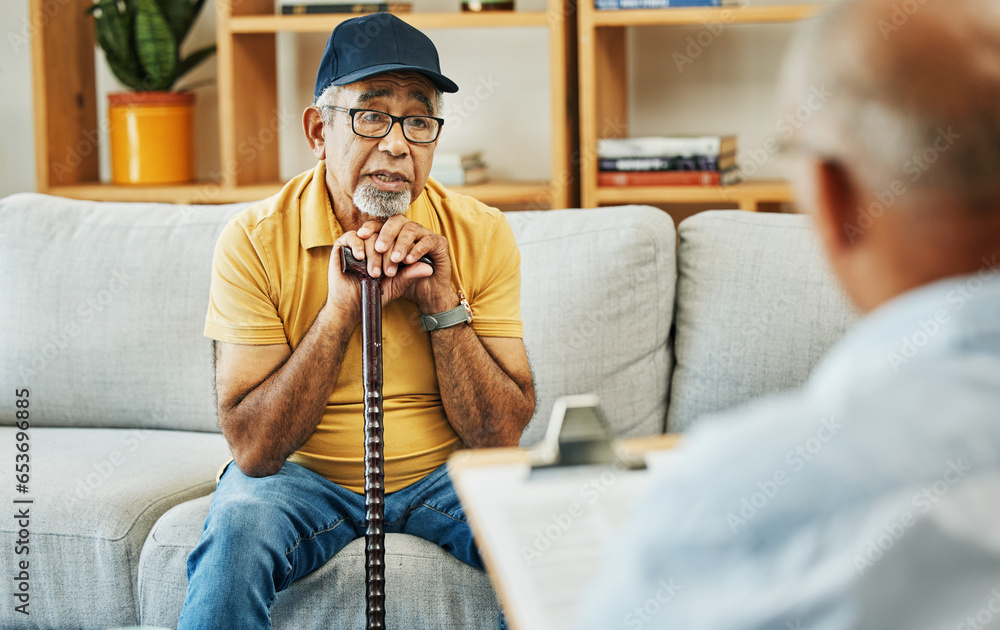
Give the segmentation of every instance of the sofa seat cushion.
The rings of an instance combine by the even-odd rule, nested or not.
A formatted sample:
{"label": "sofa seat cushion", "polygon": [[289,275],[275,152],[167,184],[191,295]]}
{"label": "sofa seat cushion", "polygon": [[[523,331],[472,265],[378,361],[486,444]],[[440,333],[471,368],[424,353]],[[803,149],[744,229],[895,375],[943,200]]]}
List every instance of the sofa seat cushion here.
{"label": "sofa seat cushion", "polygon": [[[493,629],[497,627],[498,606],[487,575],[462,563],[434,544],[410,535],[386,534],[386,593],[387,627],[392,628],[429,628],[444,630]],[[363,628],[365,611],[364,539],[359,538],[348,545],[323,566],[292,584],[290,588],[278,594],[272,612],[273,629],[306,630],[314,628]],[[186,559],[200,539],[202,525],[207,515],[211,497],[205,496],[176,506],[160,518],[150,533],[142,552],[139,573],[139,598],[141,623],[175,628],[187,589]]]}
{"label": "sofa seat cushion", "polygon": [[[156,520],[174,505],[212,492],[216,472],[229,455],[221,434],[133,429],[32,428],[29,433],[30,478],[27,495],[14,494],[14,483],[3,485],[4,503],[9,511],[14,499],[29,498],[29,553],[20,557],[29,561],[30,615],[26,617],[13,611],[15,581],[7,578],[0,583],[0,628],[103,628],[132,625],[138,622],[138,608],[135,595],[139,556],[144,541]],[[0,540],[5,550],[13,550],[20,531],[14,518],[0,519]],[[0,426],[0,438],[5,463],[14,461],[15,428]],[[32,392],[32,400],[43,397],[44,391]]]}
{"label": "sofa seat cushion", "polygon": [[762,395],[802,385],[813,367],[857,318],[826,264],[810,218],[804,215],[758,214],[735,211],[712,211],[697,214],[679,224],[678,278],[674,346],[675,360],[668,418],[669,431],[684,431],[699,417],[735,406]]}
{"label": "sofa seat cushion", "polygon": [[615,437],[633,437],[661,433],[664,427],[672,357],[668,340],[673,317],[676,270],[676,234],[670,214],[649,206],[626,206],[578,210],[556,210],[507,214],[521,253],[522,305],[526,347],[536,378],[536,411],[520,442],[528,447],[543,437],[555,398],[569,394],[598,393]]}

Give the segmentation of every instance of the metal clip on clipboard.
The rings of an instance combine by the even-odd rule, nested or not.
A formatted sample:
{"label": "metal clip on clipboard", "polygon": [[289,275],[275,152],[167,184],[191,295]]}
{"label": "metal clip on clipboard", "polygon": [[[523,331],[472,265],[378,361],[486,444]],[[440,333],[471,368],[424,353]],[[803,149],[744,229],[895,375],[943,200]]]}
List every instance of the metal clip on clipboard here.
{"label": "metal clip on clipboard", "polygon": [[599,397],[593,394],[560,397],[555,401],[545,437],[539,445],[528,451],[532,472],[574,466],[608,466],[617,465],[629,470],[637,470],[646,468],[645,458],[624,452],[612,438],[607,421],[601,410]]}

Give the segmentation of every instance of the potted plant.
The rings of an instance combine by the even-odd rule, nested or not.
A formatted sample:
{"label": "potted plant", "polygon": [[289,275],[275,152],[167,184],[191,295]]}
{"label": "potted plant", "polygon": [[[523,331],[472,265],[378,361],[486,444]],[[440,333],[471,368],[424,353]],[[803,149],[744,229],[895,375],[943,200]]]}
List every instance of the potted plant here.
{"label": "potted plant", "polygon": [[113,73],[121,83],[134,91],[109,94],[109,128],[111,144],[112,178],[115,183],[163,184],[184,182],[193,180],[193,139],[194,95],[191,91],[172,91],[176,82],[215,52],[215,45],[202,48],[186,56],[181,56],[181,47],[202,7],[205,0],[97,0],[86,12],[95,19],[96,38]]}

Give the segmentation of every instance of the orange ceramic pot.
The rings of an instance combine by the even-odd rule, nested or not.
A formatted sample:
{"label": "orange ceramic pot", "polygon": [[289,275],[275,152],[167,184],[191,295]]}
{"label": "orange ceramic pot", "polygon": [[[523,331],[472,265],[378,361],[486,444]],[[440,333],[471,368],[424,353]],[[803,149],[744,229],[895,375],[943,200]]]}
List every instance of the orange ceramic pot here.
{"label": "orange ceramic pot", "polygon": [[131,92],[108,94],[109,108],[108,112],[111,149],[112,180],[117,184],[169,184],[189,182],[194,179],[194,94],[189,92]]}

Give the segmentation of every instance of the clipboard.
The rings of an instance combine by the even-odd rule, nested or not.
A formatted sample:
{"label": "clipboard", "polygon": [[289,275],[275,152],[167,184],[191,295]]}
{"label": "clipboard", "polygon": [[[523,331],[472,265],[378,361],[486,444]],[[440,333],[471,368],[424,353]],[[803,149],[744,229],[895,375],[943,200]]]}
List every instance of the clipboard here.
{"label": "clipboard", "polygon": [[603,552],[623,522],[629,506],[647,485],[654,458],[646,456],[657,451],[656,460],[663,461],[663,454],[676,444],[679,436],[670,434],[618,442],[612,441],[596,395],[562,397],[555,402],[544,442],[529,450],[511,448],[459,451],[448,460],[449,471],[475,535],[489,575],[503,607],[508,626],[514,630],[558,630],[572,627],[580,598],[600,569]]}

